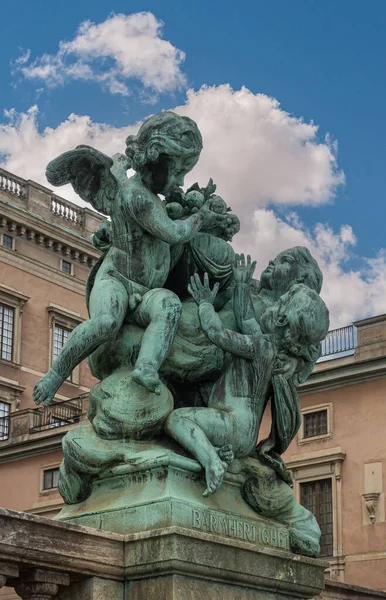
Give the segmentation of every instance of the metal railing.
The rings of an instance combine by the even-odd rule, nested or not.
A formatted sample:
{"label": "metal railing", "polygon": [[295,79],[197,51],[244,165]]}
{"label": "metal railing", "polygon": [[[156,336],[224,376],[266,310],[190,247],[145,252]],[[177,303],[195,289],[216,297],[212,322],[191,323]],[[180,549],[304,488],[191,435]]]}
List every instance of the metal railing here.
{"label": "metal railing", "polygon": [[29,430],[29,433],[34,433],[53,428],[60,427],[79,422],[81,416],[83,412],[83,397],[79,397],[73,399],[52,404],[50,407],[42,409],[37,409],[33,411],[32,420],[32,425]]}
{"label": "metal railing", "polygon": [[351,351],[356,349],[357,343],[357,329],[352,325],[329,331],[326,337],[322,342],[322,351],[321,358],[324,357],[342,353]]}

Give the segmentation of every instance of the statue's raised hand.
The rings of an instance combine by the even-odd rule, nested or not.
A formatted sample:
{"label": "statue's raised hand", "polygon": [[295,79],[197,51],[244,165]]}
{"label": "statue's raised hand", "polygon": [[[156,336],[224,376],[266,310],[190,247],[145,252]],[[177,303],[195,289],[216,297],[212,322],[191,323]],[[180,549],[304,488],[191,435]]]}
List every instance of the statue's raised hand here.
{"label": "statue's raised hand", "polygon": [[251,261],[250,255],[247,255],[247,260],[246,262],[244,254],[237,254],[235,260],[235,264],[233,268],[233,273],[234,279],[236,283],[250,283],[256,266],[256,261]]}
{"label": "statue's raised hand", "polygon": [[204,274],[204,283],[202,283],[197,272],[195,275],[191,277],[190,282],[188,286],[188,290],[197,304],[200,305],[200,303],[207,302],[213,304],[217,295],[219,288],[219,283],[215,284],[211,291],[209,283],[209,278],[207,273]]}

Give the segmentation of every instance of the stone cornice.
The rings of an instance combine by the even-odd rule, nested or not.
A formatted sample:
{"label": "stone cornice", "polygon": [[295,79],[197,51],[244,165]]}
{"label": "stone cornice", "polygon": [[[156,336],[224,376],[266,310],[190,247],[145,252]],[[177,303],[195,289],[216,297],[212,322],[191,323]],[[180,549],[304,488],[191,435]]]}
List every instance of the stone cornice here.
{"label": "stone cornice", "polygon": [[64,431],[57,433],[22,442],[0,446],[0,464],[30,457],[44,454],[62,449],[62,439],[69,429],[63,427]]}
{"label": "stone cornice", "polygon": [[287,468],[292,470],[315,465],[319,465],[327,463],[338,462],[344,462],[346,455],[339,446],[334,448],[330,448],[320,451],[316,451],[311,453],[307,453],[292,455],[286,463]]}
{"label": "stone cornice", "polygon": [[349,364],[342,365],[335,367],[331,366],[330,368],[312,373],[308,380],[299,387],[299,394],[301,395],[334,389],[345,386],[386,377],[386,356],[359,361],[356,361]]}
{"label": "stone cornice", "polygon": [[53,562],[56,570],[65,569],[82,576],[103,573],[113,578],[122,578],[124,574],[124,541],[123,536],[58,522],[54,520],[25,513],[20,513],[0,507],[0,562],[8,560],[17,561],[24,565],[46,568]]}
{"label": "stone cornice", "polygon": [[38,244],[54,252],[78,261],[82,264],[92,266],[101,255],[90,242],[80,234],[73,231],[69,228],[58,226],[57,224],[48,222],[40,216],[19,208],[0,198],[0,227],[5,228],[14,235],[25,238]]}
{"label": "stone cornice", "polygon": [[359,327],[363,327],[371,325],[375,325],[380,323],[384,323],[386,319],[386,315],[384,314],[380,314],[382,315],[377,315],[369,318],[354,322],[353,323],[354,326],[358,328]]}

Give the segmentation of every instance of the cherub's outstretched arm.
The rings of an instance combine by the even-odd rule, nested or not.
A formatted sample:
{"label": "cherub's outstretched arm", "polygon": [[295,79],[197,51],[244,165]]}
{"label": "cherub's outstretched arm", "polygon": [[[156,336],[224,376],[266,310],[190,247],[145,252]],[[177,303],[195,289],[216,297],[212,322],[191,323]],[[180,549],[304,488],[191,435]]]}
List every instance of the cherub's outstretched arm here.
{"label": "cherub's outstretched arm", "polygon": [[247,264],[245,264],[245,259],[244,254],[236,255],[233,273],[235,282],[234,295],[234,312],[237,325],[242,334],[258,336],[262,335],[260,327],[256,319],[250,291],[250,284],[253,274],[255,268],[256,262],[251,262],[251,257],[247,255]]}
{"label": "cherub's outstretched arm", "polygon": [[210,291],[208,273],[204,274],[204,283],[202,286],[198,274],[191,278],[189,290],[194,299],[199,306],[199,315],[202,328],[207,337],[216,345],[225,351],[245,358],[252,359],[255,353],[255,346],[250,336],[243,335],[225,328],[220,319],[213,306],[214,301],[219,288],[219,284],[215,284],[214,289]]}
{"label": "cherub's outstretched arm", "polygon": [[190,240],[203,226],[210,223],[225,224],[228,222],[228,217],[224,215],[219,215],[211,211],[206,203],[198,212],[183,220],[173,220],[168,217],[167,213],[159,203],[153,201],[150,197],[146,197],[141,193],[131,199],[128,210],[131,217],[144,229],[156,237],[170,244],[182,243]]}

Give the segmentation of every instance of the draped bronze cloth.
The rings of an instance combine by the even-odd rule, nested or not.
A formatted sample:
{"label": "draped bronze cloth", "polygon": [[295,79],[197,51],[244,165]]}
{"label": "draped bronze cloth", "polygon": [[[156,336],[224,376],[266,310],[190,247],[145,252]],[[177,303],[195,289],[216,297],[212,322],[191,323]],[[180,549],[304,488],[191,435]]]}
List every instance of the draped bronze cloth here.
{"label": "draped bronze cloth", "polygon": [[291,473],[286,468],[281,456],[287,449],[299,430],[301,423],[301,412],[299,400],[295,385],[292,380],[287,380],[283,375],[279,374],[272,377],[273,394],[271,400],[272,423],[270,433],[267,439],[261,441],[257,447],[257,452],[260,458],[274,469],[280,478],[287,482],[292,482]]}

